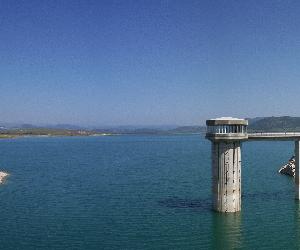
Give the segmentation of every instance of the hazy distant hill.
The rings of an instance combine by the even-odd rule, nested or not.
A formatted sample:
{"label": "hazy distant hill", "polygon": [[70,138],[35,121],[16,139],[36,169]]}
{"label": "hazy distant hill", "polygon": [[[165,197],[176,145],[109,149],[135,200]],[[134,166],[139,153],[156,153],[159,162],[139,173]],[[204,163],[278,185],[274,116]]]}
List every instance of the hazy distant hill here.
{"label": "hazy distant hill", "polygon": [[47,128],[58,129],[74,130],[78,130],[85,129],[84,127],[70,124],[54,124],[56,125],[51,125],[43,126]]}
{"label": "hazy distant hill", "polygon": [[170,130],[169,131],[169,132],[174,133],[201,133],[206,132],[206,127],[204,126],[183,126]]}
{"label": "hazy distant hill", "polygon": [[255,123],[260,120],[267,118],[265,117],[256,117],[254,118],[246,118],[244,119],[248,120],[249,126],[253,124],[254,123]]}
{"label": "hazy distant hill", "polygon": [[[39,126],[30,124],[15,124],[0,122],[0,133],[5,134],[40,135],[49,134],[58,135],[79,135],[104,134],[143,135],[163,135],[186,134],[199,134],[207,132],[205,126],[151,126],[147,127],[137,126],[132,126],[108,127],[100,129],[90,128],[86,128],[70,124],[63,124]],[[291,131],[295,131],[300,132],[300,117],[281,116],[283,117],[266,117],[246,118],[249,121],[248,132],[261,132],[266,131],[270,132]]]}
{"label": "hazy distant hill", "polygon": [[283,131],[300,131],[300,117],[281,116],[283,117],[269,117],[249,119],[249,125],[248,130],[251,131],[263,132],[264,131],[276,132]]}

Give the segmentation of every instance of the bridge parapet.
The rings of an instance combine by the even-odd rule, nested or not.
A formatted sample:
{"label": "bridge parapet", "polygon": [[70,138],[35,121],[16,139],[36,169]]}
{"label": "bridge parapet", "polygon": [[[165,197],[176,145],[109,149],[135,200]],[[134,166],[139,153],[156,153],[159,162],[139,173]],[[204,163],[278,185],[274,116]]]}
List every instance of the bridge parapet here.
{"label": "bridge parapet", "polygon": [[300,140],[300,132],[256,132],[254,133],[248,133],[248,140],[289,140],[293,141]]}

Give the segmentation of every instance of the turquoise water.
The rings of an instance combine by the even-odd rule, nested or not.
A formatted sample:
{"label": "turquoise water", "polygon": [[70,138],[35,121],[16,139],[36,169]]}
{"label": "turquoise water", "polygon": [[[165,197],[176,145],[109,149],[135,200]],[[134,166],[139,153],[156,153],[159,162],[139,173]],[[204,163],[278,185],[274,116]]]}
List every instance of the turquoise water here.
{"label": "turquoise water", "polygon": [[293,142],[248,142],[243,144],[242,155],[242,186],[243,192],[242,213],[223,215],[211,211],[210,186],[211,171],[210,164],[210,143],[197,135],[189,136],[132,136],[57,138],[22,138],[10,140],[0,140],[0,168],[12,173],[5,184],[0,186],[1,210],[0,249],[298,249],[300,236],[300,213],[299,204],[294,200],[293,179],[276,173],[278,169],[293,153]]}

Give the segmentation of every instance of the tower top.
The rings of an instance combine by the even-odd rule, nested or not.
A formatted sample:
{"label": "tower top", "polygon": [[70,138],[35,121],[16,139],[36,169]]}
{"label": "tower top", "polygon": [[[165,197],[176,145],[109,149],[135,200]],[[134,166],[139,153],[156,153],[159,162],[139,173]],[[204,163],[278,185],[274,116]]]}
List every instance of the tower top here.
{"label": "tower top", "polygon": [[219,117],[221,118],[210,119],[206,121],[206,125],[208,126],[225,125],[242,125],[246,126],[248,125],[248,121],[244,119],[235,118],[231,117]]}
{"label": "tower top", "polygon": [[211,119],[206,121],[207,129],[206,138],[213,141],[219,141],[242,140],[246,140],[248,139],[247,130],[248,121],[244,119],[235,118],[231,117],[220,117],[222,118]]}

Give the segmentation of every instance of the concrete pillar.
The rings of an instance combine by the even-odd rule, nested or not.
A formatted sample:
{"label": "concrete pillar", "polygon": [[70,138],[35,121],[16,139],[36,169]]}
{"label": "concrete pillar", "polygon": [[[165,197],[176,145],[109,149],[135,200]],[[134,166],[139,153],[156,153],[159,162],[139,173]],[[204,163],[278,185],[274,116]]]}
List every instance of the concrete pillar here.
{"label": "concrete pillar", "polygon": [[300,173],[299,169],[300,157],[300,150],[299,143],[300,143],[297,139],[297,141],[295,141],[295,198],[296,200],[300,200],[300,185],[299,187],[300,179]]}
{"label": "concrete pillar", "polygon": [[[213,209],[219,212],[237,212],[241,210],[241,146],[242,142],[248,139],[247,128],[248,120],[229,117],[222,117],[219,118],[207,120],[206,123],[208,130],[205,137],[212,142],[212,179]],[[218,132],[219,127],[225,127],[227,130],[222,133]]]}
{"label": "concrete pillar", "polygon": [[216,141],[212,143],[212,182],[213,204],[213,209],[219,212],[236,212],[241,210],[241,141],[222,141],[216,142]]}

